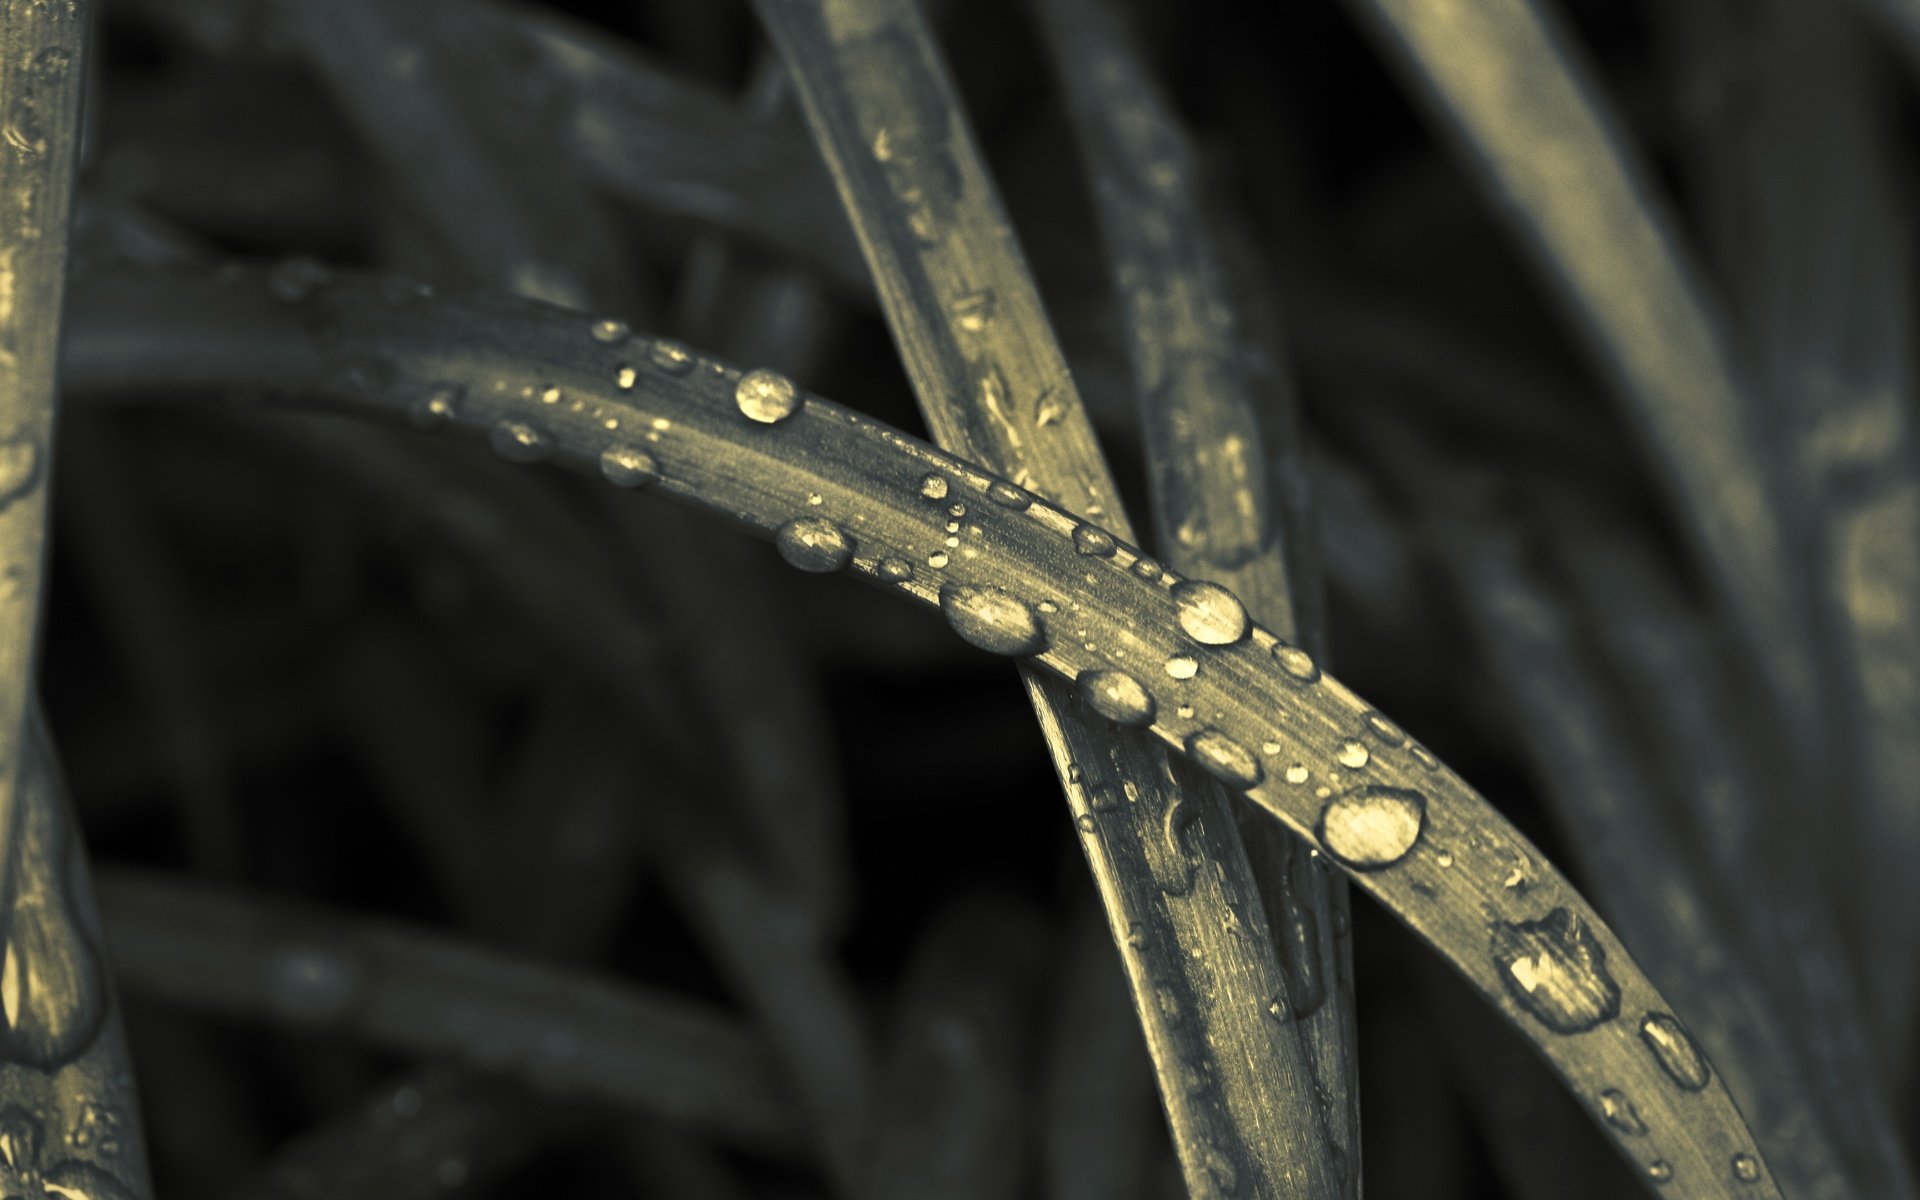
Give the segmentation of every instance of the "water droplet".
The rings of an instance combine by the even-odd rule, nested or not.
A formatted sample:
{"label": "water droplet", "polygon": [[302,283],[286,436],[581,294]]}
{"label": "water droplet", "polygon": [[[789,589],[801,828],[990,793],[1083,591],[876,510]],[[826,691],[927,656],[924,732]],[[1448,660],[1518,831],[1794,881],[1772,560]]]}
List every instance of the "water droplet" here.
{"label": "water droplet", "polygon": [[504,421],[493,427],[490,437],[491,446],[498,455],[512,462],[529,463],[543,460],[551,454],[553,448],[551,440],[544,432],[527,423],[518,421]]}
{"label": "water droplet", "polygon": [[924,498],[937,501],[942,500],[949,494],[949,483],[945,477],[935,474],[928,474],[922,479],[920,487],[920,495]]}
{"label": "water droplet", "polygon": [[1125,726],[1145,726],[1151,724],[1156,710],[1155,701],[1140,682],[1131,675],[1117,670],[1096,670],[1080,674],[1077,685],[1082,699],[1092,710],[1106,719]]}
{"label": "water droplet", "polygon": [[1083,524],[1076,526],[1072,536],[1076,552],[1084,556],[1105,558],[1113,555],[1116,548],[1115,540],[1109,533],[1097,526]]}
{"label": "water droplet", "polygon": [[1424,826],[1426,803],[1423,795],[1411,790],[1382,787],[1367,787],[1335,796],[1322,811],[1318,828],[1319,840],[1331,856],[1356,869],[1375,869],[1401,861],[1417,842]]}
{"label": "water droplet", "polygon": [[1628,1097],[1618,1089],[1609,1088],[1600,1092],[1599,1099],[1602,1118],[1610,1127],[1627,1136],[1643,1136],[1648,1132],[1647,1127]]}
{"label": "water droplet", "polygon": [[1649,1013],[1642,1022],[1640,1033],[1643,1040],[1667,1075],[1681,1088],[1688,1091],[1701,1091],[1708,1085],[1711,1073],[1705,1058],[1691,1037],[1677,1019],[1667,1013]]}
{"label": "water droplet", "polygon": [[[950,516],[957,518],[962,517],[966,514],[966,504],[957,502],[949,506],[948,512]],[[949,530],[958,529],[957,523],[949,526]]]}
{"label": "water droplet", "polygon": [[1195,732],[1186,739],[1186,750],[1195,763],[1214,777],[1231,786],[1244,790],[1256,786],[1263,777],[1263,771],[1256,758],[1242,745],[1218,730],[1207,728]]}
{"label": "water droplet", "polygon": [[816,517],[806,517],[789,521],[779,528],[775,541],[779,554],[788,564],[804,571],[822,573],[837,571],[847,566],[853,554],[853,541],[842,528],[827,519]]}
{"label": "water droplet", "polygon": [[1225,646],[1237,643],[1247,637],[1250,627],[1248,616],[1243,604],[1232,592],[1216,583],[1199,580],[1182,580],[1171,588],[1178,622],[1183,631],[1196,642],[1210,646]]}
{"label": "water droplet", "polygon": [[1388,745],[1398,745],[1405,741],[1405,735],[1394,722],[1378,711],[1371,711],[1366,714],[1365,719],[1370,731]]}
{"label": "water droplet", "polygon": [[1443,869],[1451,868],[1455,860],[1453,853],[1448,850],[1440,850],[1436,855],[1435,860],[1437,865]]}
{"label": "water droplet", "polygon": [[1016,510],[1024,510],[1030,507],[1034,499],[1030,492],[1004,481],[995,481],[990,485],[987,493],[990,500],[999,505]]}
{"label": "water droplet", "polygon": [[1082,833],[1091,834],[1097,831],[1097,821],[1090,813],[1080,815],[1076,820],[1076,826]]}
{"label": "water droplet", "polygon": [[290,304],[301,303],[331,280],[331,272],[315,259],[303,256],[283,260],[272,269],[268,277],[269,292],[277,299]]}
{"label": "water droplet", "polygon": [[1365,767],[1370,760],[1370,753],[1364,745],[1355,741],[1348,741],[1341,746],[1337,754],[1338,761],[1344,766],[1356,770]]}
{"label": "water droplet", "polygon": [[694,357],[686,347],[675,341],[661,339],[653,342],[648,349],[648,359],[656,368],[669,375],[684,375],[692,369],[695,363]]}
{"label": "water droplet", "polygon": [[1310,777],[1309,769],[1303,763],[1293,763],[1285,770],[1284,777],[1287,783],[1297,785],[1306,783]]}
{"label": "water droplet", "polygon": [[1313,682],[1321,676],[1318,665],[1308,653],[1298,647],[1285,643],[1281,643],[1275,646],[1273,654],[1283,670],[1293,677],[1306,682]]}
{"label": "water droplet", "polygon": [[409,409],[410,420],[418,427],[429,428],[443,425],[456,418],[463,395],[462,390],[454,385],[435,389],[416,399]]}
{"label": "water droplet", "polygon": [[968,333],[979,333],[985,330],[993,318],[995,306],[995,295],[990,289],[964,294],[952,303],[951,310],[959,327]]}
{"label": "water droplet", "polygon": [[610,318],[605,318],[596,322],[591,328],[591,336],[597,342],[609,345],[616,344],[630,337],[631,330],[625,322]]}
{"label": "water droplet", "polygon": [[1190,656],[1178,655],[1169,658],[1164,665],[1165,672],[1172,678],[1179,680],[1190,680],[1197,674],[1198,664],[1196,660]]}
{"label": "water droplet", "polygon": [[613,445],[605,449],[599,459],[599,470],[606,481],[623,488],[637,488],[657,481],[660,476],[657,462],[651,455],[640,449],[625,445]]}
{"label": "water droplet", "polygon": [[1162,570],[1158,563],[1150,559],[1143,557],[1135,561],[1131,569],[1136,576],[1150,582],[1160,581]]}
{"label": "water droplet", "polygon": [[1604,950],[1583,921],[1567,907],[1558,907],[1539,920],[1516,923],[1497,921],[1492,928],[1491,953],[1508,994],[1531,1015],[1556,1033],[1571,1034],[1587,1031],[1619,1014],[1620,989],[1607,970]]}
{"label": "water droplet", "polygon": [[1760,1165],[1754,1156],[1744,1153],[1738,1153],[1732,1157],[1732,1167],[1735,1178],[1741,1182],[1749,1183],[1758,1181],[1760,1177]]}
{"label": "water droplet", "polygon": [[792,416],[799,410],[803,402],[801,395],[792,381],[777,372],[761,369],[749,372],[741,378],[735,389],[736,404],[743,415],[758,423],[775,424]]}
{"label": "water droplet", "polygon": [[1417,743],[1411,743],[1409,747],[1409,754],[1418,764],[1429,771],[1438,769],[1439,763],[1436,757],[1423,746]]}
{"label": "water droplet", "polygon": [[876,574],[882,581],[897,583],[912,579],[912,566],[904,560],[893,557],[882,559],[876,568]]}
{"label": "water droplet", "polygon": [[950,563],[949,555],[943,551],[936,551],[928,556],[927,563],[932,569],[943,569]]}
{"label": "water droplet", "polygon": [[617,368],[615,374],[615,382],[618,389],[624,391],[630,390],[637,384],[638,374],[635,368],[627,364],[620,364]]}
{"label": "water droplet", "polygon": [[1646,1168],[1649,1179],[1656,1183],[1663,1184],[1670,1181],[1674,1174],[1672,1166],[1664,1160],[1655,1160]]}
{"label": "water droplet", "polygon": [[542,403],[549,405],[558,405],[563,398],[564,394],[561,388],[553,384],[545,384],[540,391],[539,396]]}
{"label": "water droplet", "polygon": [[1012,656],[1033,655],[1045,649],[1047,640],[1037,615],[1028,604],[997,587],[948,584],[940,590],[940,605],[950,625],[964,640],[991,653]]}

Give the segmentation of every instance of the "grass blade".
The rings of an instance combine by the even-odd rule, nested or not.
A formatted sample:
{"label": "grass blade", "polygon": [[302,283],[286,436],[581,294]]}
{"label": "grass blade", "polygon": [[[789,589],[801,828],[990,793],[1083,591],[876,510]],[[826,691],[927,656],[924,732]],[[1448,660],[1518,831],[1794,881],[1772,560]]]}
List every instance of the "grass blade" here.
{"label": "grass blade", "polygon": [[[896,345],[937,443],[1007,474],[1015,484],[1131,536],[1114,483],[926,23],[912,0],[821,3],[763,0],[756,8],[788,66],[867,259]],[[1162,756],[1128,735],[1108,734],[1060,685],[1023,670],[1054,762],[1083,822],[1115,792],[1141,789],[1141,801],[1093,818],[1097,831],[1084,840],[1117,944],[1161,923],[1125,961],[1191,1191],[1241,1186],[1256,1195],[1332,1195],[1344,1165],[1331,1161],[1306,1053],[1296,1030],[1275,1024],[1255,1001],[1286,993],[1265,919],[1236,930],[1230,897],[1258,894],[1223,791],[1199,778],[1168,791]],[[1210,854],[1187,860],[1177,828],[1198,821]],[[1159,862],[1144,848],[1158,837],[1186,861]]]}
{"label": "grass blade", "polygon": [[[1757,1151],[1731,1096],[1618,940],[1557,870],[1462,780],[1299,650],[1255,625],[1231,645],[1198,644],[1182,621],[1183,581],[1085,521],[896,431],[774,383],[654,342],[642,368],[591,338],[592,318],[501,298],[389,306],[376,282],[343,277],[296,305],[277,300],[257,274],[128,270],[78,282],[67,377],[80,392],[125,387],[293,391],[310,404],[402,417],[424,397],[454,386],[463,398],[443,422],[474,436],[490,436],[510,459],[544,458],[700,506],[777,543],[796,564],[851,573],[934,609],[975,646],[1020,657],[1062,679],[1136,682],[1152,704],[1117,710],[1280,819],[1429,944],[1540,1050],[1598,1124],[1607,1089],[1633,1095],[1647,1133],[1605,1130],[1634,1164],[1661,1159],[1674,1170],[1663,1196],[1778,1197],[1762,1163],[1749,1183],[1734,1162]],[[1567,1017],[1522,1002],[1489,942],[1541,921],[1566,929],[1591,953],[1569,956],[1594,999],[1571,1015],[1592,1026],[1569,1035]],[[945,545],[951,496],[963,496],[977,533],[937,571],[922,564]],[[1095,805],[1085,779],[1074,781],[1075,813],[1093,827],[1127,816],[1124,795]],[[550,379],[579,399],[579,408],[546,406],[524,387]],[[1122,951],[1134,966],[1166,925],[1135,930]],[[1184,857],[1155,827],[1148,846],[1161,868]],[[1245,979],[1218,977],[1219,994],[1247,994]],[[1212,838],[1226,822],[1200,821],[1185,834]],[[391,366],[385,374],[347,369],[373,358]],[[940,503],[927,500],[929,475],[946,486]]]}
{"label": "grass blade", "polygon": [[[1320,579],[1298,565],[1318,560],[1303,549],[1311,524],[1267,470],[1267,447],[1275,442],[1299,458],[1298,412],[1279,370],[1258,371],[1247,348],[1254,342],[1231,301],[1219,254],[1207,231],[1194,153],[1112,9],[1095,0],[1042,0],[1039,7],[1092,181],[1096,209],[1122,314],[1147,447],[1157,539],[1174,571],[1224,584],[1241,597],[1254,617],[1317,656],[1325,652],[1322,636],[1303,636],[1302,610],[1317,612],[1318,604],[1300,593],[1319,590]],[[1323,1121],[1342,1162],[1359,1163],[1360,1129],[1350,943],[1344,939],[1348,900],[1345,883],[1313,869],[1309,848],[1243,807],[1240,828],[1287,969],[1291,1010],[1306,1043]],[[1358,1171],[1344,1172],[1348,1194],[1359,1194]],[[1262,416],[1279,427],[1263,433]]]}

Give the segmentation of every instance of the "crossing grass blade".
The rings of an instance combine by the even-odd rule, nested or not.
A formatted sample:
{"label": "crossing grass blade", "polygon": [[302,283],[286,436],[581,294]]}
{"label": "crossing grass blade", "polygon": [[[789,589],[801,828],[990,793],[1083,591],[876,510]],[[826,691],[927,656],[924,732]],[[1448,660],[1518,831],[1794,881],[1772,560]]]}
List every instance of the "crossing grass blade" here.
{"label": "crossing grass blade", "polygon": [[[900,356],[937,443],[1007,474],[1014,484],[1130,535],[1118,493],[927,25],[912,0],[764,0],[756,9],[783,56],[864,251]],[[1200,778],[1170,791],[1161,755],[1130,734],[1111,734],[1060,685],[1022,668],[1058,773],[1069,792],[1101,806],[1100,789],[1143,793],[1105,819],[1113,827],[1084,839],[1116,944],[1162,925],[1128,961],[1129,976],[1191,1191],[1237,1186],[1254,1195],[1333,1196],[1348,1168],[1331,1158],[1308,1059],[1297,1029],[1274,1022],[1257,1001],[1286,993],[1266,920],[1232,920],[1229,896],[1257,894],[1224,791]],[[1178,844],[1178,825],[1201,821],[1212,850],[1191,863],[1156,864],[1145,848],[1157,834]]]}
{"label": "crossing grass blade", "polygon": [[[1620,942],[1545,858],[1461,779],[1298,649],[1253,624],[1224,644],[1237,603],[1194,589],[1106,531],[944,453],[817,398],[653,340],[636,356],[595,341],[590,318],[512,300],[478,298],[392,306],[376,282],[344,276],[295,305],[276,298],[258,274],[159,270],[109,272],[77,282],[67,377],[81,394],[121,388],[290,392],[321,407],[402,415],[450,386],[462,399],[439,419],[444,427],[491,439],[509,459],[541,458],[698,505],[775,542],[790,563],[815,570],[844,570],[942,613],[967,641],[1080,683],[1105,709],[1137,722],[1202,773],[1228,783],[1305,838],[1427,943],[1532,1042],[1649,1185],[1668,1197],[1780,1196],[1726,1086]],[[1149,828],[1149,864],[1175,884],[1196,887],[1209,875],[1184,853],[1196,835],[1215,838],[1227,821]],[[1070,779],[1076,822],[1092,836],[1128,816],[1124,794],[1102,797],[1085,774]],[[967,505],[967,548],[936,568],[953,502]],[[1510,968],[1524,958],[1546,964],[1567,986],[1526,990]],[[1646,1132],[1628,1132],[1603,1121],[1613,1091],[1631,1098]],[[1129,929],[1122,953],[1136,972],[1165,925]],[[545,406],[526,386],[555,380],[579,406]],[[1193,999],[1149,976],[1163,1013]],[[1243,926],[1260,918],[1247,889],[1231,913]],[[1245,978],[1218,977],[1218,995],[1248,995]],[[377,358],[392,369],[376,374],[347,368]]]}

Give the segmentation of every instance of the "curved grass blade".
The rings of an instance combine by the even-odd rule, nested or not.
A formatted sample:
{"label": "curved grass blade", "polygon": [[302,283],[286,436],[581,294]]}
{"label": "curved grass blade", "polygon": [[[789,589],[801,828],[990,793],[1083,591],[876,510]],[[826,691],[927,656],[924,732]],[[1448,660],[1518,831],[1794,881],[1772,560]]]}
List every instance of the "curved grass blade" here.
{"label": "curved grass blade", "polygon": [[700,1126],[747,1145],[777,1150],[795,1144],[794,1116],[762,1047],[733,1020],[708,1008],[635,986],[612,986],[591,976],[544,967],[384,922],[350,920],[157,876],[115,872],[100,888],[118,974],[133,991],[201,1009],[310,1028],[338,1028],[408,1053],[446,1057],[523,1080],[546,1091],[625,1104]]}
{"label": "curved grass blade", "polygon": [[[786,62],[869,264],[896,345],[936,442],[1009,475],[1018,489],[1051,498],[1130,537],[1115,485],[929,30],[913,0],[761,0],[756,9]],[[1160,922],[1167,926],[1125,961],[1191,1192],[1243,1188],[1253,1195],[1327,1196],[1338,1193],[1346,1165],[1332,1160],[1299,1030],[1273,1022],[1254,1001],[1285,994],[1272,933],[1258,907],[1235,919],[1233,901],[1258,895],[1224,791],[1202,778],[1184,778],[1135,735],[1106,733],[1063,686],[1023,667],[1023,676],[1075,814],[1108,808],[1084,841],[1117,944]],[[1139,800],[1116,804],[1112,797],[1131,790]],[[958,531],[967,506],[950,508]],[[1199,847],[1182,838],[1197,822]]]}
{"label": "curved grass blade", "polygon": [[[1252,624],[1231,644],[1197,638],[1185,583],[1107,532],[920,442],[786,385],[654,341],[638,364],[592,339],[590,318],[502,298],[390,305],[375,282],[342,277],[296,306],[276,300],[260,277],[241,272],[126,271],[76,281],[68,381],[79,392],[135,387],[297,392],[306,403],[402,418],[425,395],[455,385],[464,399],[444,420],[517,460],[545,459],[700,506],[775,542],[796,566],[849,572],[942,612],[957,632],[981,649],[1021,658],[1063,679],[1274,814],[1429,944],[1532,1041],[1643,1176],[1658,1161],[1666,1197],[1779,1197],[1726,1087],[1618,940],[1555,869],[1459,777],[1293,646]],[[1565,1004],[1543,1008],[1515,990],[1503,954],[1528,927],[1567,931]],[[1092,839],[1128,816],[1126,794],[1090,793],[1088,772],[1073,779],[1076,818]],[[1151,866],[1189,862],[1169,841],[1216,833],[1219,821],[1147,829]],[[1647,1132],[1628,1135],[1603,1124],[1606,1092],[1632,1094]],[[1135,972],[1169,927],[1159,921],[1128,932],[1122,952]],[[1184,995],[1149,975],[1150,1000],[1180,1028]],[[522,392],[534,380],[556,380],[576,402],[549,407]],[[964,502],[971,520],[959,553],[945,546],[951,504]],[[1219,995],[1247,995],[1246,979],[1216,975]],[[1197,887],[1211,871],[1196,870],[1172,882]],[[387,372],[348,369],[378,359]]]}
{"label": "curved grass blade", "polygon": [[1504,215],[1514,223],[1641,429],[1722,606],[1736,623],[1790,738],[1804,740],[1803,769],[1818,765],[1824,748],[1821,681],[1808,640],[1809,606],[1790,552],[1792,531],[1772,459],[1717,306],[1705,290],[1639,164],[1607,114],[1586,68],[1541,0],[1492,0],[1470,4],[1435,4],[1414,0],[1353,0],[1460,141]]}
{"label": "curved grass blade", "polygon": [[[1301,613],[1319,610],[1299,593],[1318,589],[1320,580],[1298,565],[1318,562],[1300,543],[1311,540],[1309,523],[1267,471],[1267,447],[1274,441],[1298,458],[1300,426],[1292,395],[1279,371],[1257,371],[1204,215],[1195,155],[1112,9],[1096,0],[1043,0],[1038,4],[1087,165],[1140,403],[1158,543],[1174,571],[1226,585],[1244,600],[1253,616],[1317,656],[1325,649],[1318,631],[1303,637]],[[1359,1163],[1360,1127],[1350,942],[1346,938],[1348,896],[1343,880],[1313,870],[1309,847],[1242,808],[1241,831],[1287,973],[1290,1008],[1306,1042],[1323,1121],[1342,1162]],[[1345,1172],[1347,1193],[1359,1194],[1359,1172]],[[1264,434],[1262,416],[1279,427]]]}
{"label": "curved grass blade", "polygon": [[52,454],[73,184],[79,145],[89,7],[76,1],[9,5],[0,26],[0,197],[0,466],[0,773],[0,896],[5,905],[0,962],[0,1150],[0,1195],[25,1190],[34,1179],[86,1192],[102,1200],[134,1200],[151,1194],[131,1072],[95,916],[84,855],[37,702],[36,674]]}

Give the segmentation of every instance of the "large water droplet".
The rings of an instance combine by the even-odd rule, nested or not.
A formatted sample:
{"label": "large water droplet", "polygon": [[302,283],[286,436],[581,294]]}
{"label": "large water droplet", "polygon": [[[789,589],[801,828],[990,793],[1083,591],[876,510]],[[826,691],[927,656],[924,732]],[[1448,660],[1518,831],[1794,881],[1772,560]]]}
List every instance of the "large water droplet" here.
{"label": "large water droplet", "polygon": [[1328,853],[1346,865],[1362,870],[1384,867],[1402,860],[1417,842],[1424,827],[1426,804],[1424,796],[1413,790],[1383,787],[1367,787],[1344,793],[1331,799],[1321,814],[1318,827],[1319,840]]}
{"label": "large water droplet", "polygon": [[1667,1013],[1649,1013],[1641,1023],[1641,1037],[1667,1075],[1681,1088],[1688,1091],[1700,1091],[1708,1085],[1711,1073],[1705,1058],[1691,1037],[1677,1019]]}
{"label": "large water droplet", "polygon": [[936,501],[945,499],[949,492],[949,484],[947,479],[940,475],[930,473],[923,477],[920,487],[920,494],[923,498]]}
{"label": "large water droplet", "polygon": [[1047,639],[1036,613],[1029,605],[997,587],[948,584],[940,590],[940,605],[950,625],[964,640],[991,653],[1012,656],[1036,655],[1046,647]]}
{"label": "large water droplet", "polygon": [[1073,542],[1076,552],[1084,556],[1109,558],[1115,553],[1116,545],[1114,538],[1105,530],[1097,526],[1082,523],[1076,527],[1072,534]]}
{"label": "large water droplet", "polygon": [[1134,676],[1117,670],[1096,670],[1083,673],[1078,679],[1077,686],[1083,701],[1099,715],[1120,725],[1145,726],[1152,722],[1156,709],[1154,698]]}
{"label": "large water droplet", "polygon": [[599,459],[599,468],[603,477],[610,483],[623,488],[637,488],[657,481],[659,477],[658,465],[655,459],[643,449],[625,445],[613,445],[604,450]]}
{"label": "large water droplet", "polygon": [[507,460],[520,463],[529,463],[543,460],[552,453],[552,441],[544,432],[529,424],[518,421],[504,421],[494,426],[490,434],[490,442],[495,452]]}
{"label": "large water droplet", "polygon": [[1212,646],[1234,645],[1247,636],[1250,628],[1248,616],[1243,604],[1232,592],[1216,583],[1200,580],[1183,580],[1171,588],[1178,622],[1183,631],[1197,643]]}
{"label": "large water droplet", "polygon": [[804,571],[826,573],[843,569],[851,559],[853,552],[853,540],[836,524],[823,518],[809,517],[789,521],[778,529],[775,541],[779,554],[790,565]]}
{"label": "large water droplet", "polygon": [[1225,783],[1242,790],[1256,786],[1263,777],[1263,770],[1255,757],[1247,748],[1218,730],[1207,728],[1195,732],[1186,739],[1186,749],[1193,761],[1209,774]]}
{"label": "large water droplet", "polygon": [[1548,1028],[1562,1034],[1582,1033],[1619,1014],[1620,989],[1607,971],[1604,950],[1581,919],[1566,907],[1557,907],[1540,920],[1517,923],[1495,922],[1490,948],[1504,986],[1517,1003]]}
{"label": "large water droplet", "polygon": [[749,372],[740,379],[735,390],[736,404],[743,415],[758,423],[775,424],[790,417],[799,410],[803,401],[797,388],[791,380],[776,372],[761,369]]}
{"label": "large water droplet", "polygon": [[1607,1124],[1620,1133],[1630,1136],[1643,1136],[1649,1130],[1629,1098],[1620,1089],[1608,1088],[1599,1093],[1599,1100],[1602,1117]]}

